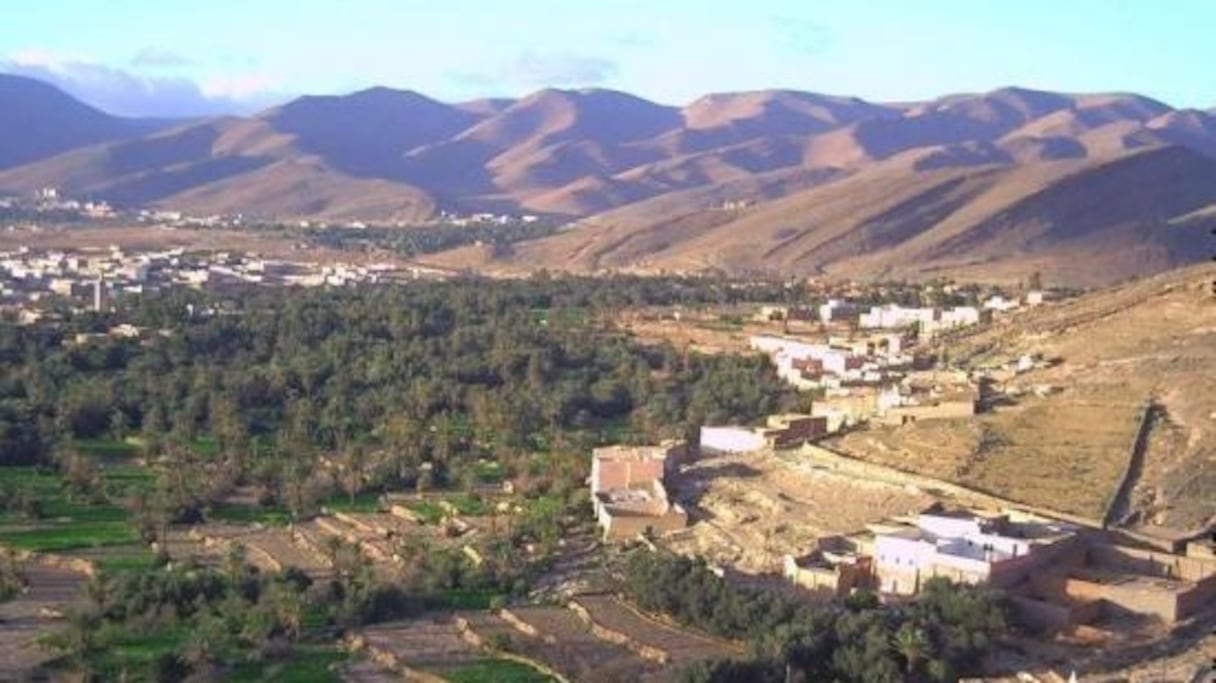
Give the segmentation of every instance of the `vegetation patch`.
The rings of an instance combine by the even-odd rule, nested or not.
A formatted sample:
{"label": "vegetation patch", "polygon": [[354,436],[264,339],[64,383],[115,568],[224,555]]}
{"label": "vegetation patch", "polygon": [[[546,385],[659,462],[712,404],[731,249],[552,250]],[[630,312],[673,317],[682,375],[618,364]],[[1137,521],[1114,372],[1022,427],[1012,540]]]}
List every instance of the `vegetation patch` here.
{"label": "vegetation patch", "polygon": [[445,678],[453,683],[551,683],[555,680],[550,676],[522,663],[503,659],[486,659],[444,674]]}

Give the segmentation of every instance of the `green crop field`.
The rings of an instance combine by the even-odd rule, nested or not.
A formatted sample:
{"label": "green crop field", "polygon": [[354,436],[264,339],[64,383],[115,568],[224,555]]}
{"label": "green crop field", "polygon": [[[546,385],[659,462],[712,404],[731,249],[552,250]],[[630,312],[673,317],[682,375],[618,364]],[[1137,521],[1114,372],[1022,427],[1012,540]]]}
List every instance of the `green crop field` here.
{"label": "green crop field", "polygon": [[444,677],[455,683],[553,683],[553,678],[529,666],[515,661],[500,659],[486,659],[452,672],[445,673]]}
{"label": "green crop field", "polygon": [[240,683],[259,683],[263,682],[288,683],[324,683],[342,681],[341,677],[332,667],[346,660],[349,654],[333,647],[317,645],[300,645],[294,650],[286,661],[268,663],[264,662],[252,662],[229,673],[224,679]]}
{"label": "green crop field", "polygon": [[[20,493],[29,497],[35,505],[30,511],[9,509],[0,514],[0,545],[37,552],[53,552],[136,543],[140,540],[129,523],[129,512],[111,503],[94,503],[70,496],[62,478],[58,474],[42,471],[32,467],[0,467],[0,487],[10,495]],[[107,483],[137,487],[149,484],[146,471],[123,467],[116,474],[117,479]]]}

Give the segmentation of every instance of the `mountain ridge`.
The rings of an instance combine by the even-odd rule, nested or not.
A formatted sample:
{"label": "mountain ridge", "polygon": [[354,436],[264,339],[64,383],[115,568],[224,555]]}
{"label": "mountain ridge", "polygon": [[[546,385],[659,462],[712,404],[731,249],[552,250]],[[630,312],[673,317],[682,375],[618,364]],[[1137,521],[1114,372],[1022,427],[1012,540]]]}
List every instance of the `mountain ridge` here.
{"label": "mountain ridge", "polygon": [[[0,105],[59,135],[54,145],[43,142],[8,154],[0,141],[0,191],[25,192],[52,184],[72,195],[109,200],[124,206],[157,206],[203,213],[238,213],[271,219],[358,220],[416,222],[442,211],[544,214],[573,227],[517,250],[537,266],[584,269],[605,267],[767,269],[850,274],[912,274],[962,267],[950,244],[928,244],[969,220],[992,222],[1013,198],[1037,206],[1033,188],[1065,181],[1064,169],[1107,180],[1052,196],[1048,210],[1023,212],[1002,224],[1007,233],[968,243],[977,255],[1002,261],[1027,261],[1043,243],[1080,248],[1064,236],[1075,221],[1117,234],[1133,229],[1146,245],[1129,264],[1109,266],[1105,279],[1207,258],[1207,249],[1197,237],[1214,173],[1206,160],[1216,156],[1216,114],[1200,109],[1179,109],[1134,93],[1059,93],[1014,87],[894,104],[789,89],[707,94],[683,106],[664,105],[614,90],[546,88],[521,98],[445,103],[415,92],[378,87],[344,95],[306,96],[249,117],[203,119],[150,130],[85,106],[44,84],[11,76],[0,80]],[[1192,194],[1184,201],[1166,182],[1180,165],[1203,177],[1184,184]],[[1111,201],[1118,211],[1096,207],[1084,193],[1099,189],[1111,198],[1142,197],[1138,204]],[[1185,240],[1152,227],[1162,221],[1188,225]],[[905,191],[910,203],[893,203],[884,218],[866,214]],[[784,250],[771,238],[782,231],[802,234]],[[515,268],[511,255],[500,253],[487,267]],[[824,214],[822,205],[853,211],[848,217]],[[32,126],[19,117],[2,125],[21,131]],[[894,254],[919,261],[915,268],[893,261]],[[788,257],[795,243],[805,248],[799,258]],[[1143,209],[1160,204],[1160,217]],[[805,226],[808,215],[824,223]],[[460,261],[460,253],[435,258]]]}

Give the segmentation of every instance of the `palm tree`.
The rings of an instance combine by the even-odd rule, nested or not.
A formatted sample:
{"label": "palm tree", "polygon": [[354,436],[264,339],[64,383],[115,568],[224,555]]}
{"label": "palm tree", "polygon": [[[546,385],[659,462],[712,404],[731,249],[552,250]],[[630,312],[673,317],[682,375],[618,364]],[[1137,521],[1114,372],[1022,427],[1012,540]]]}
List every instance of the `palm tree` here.
{"label": "palm tree", "polygon": [[90,607],[93,613],[100,614],[104,613],[106,609],[108,600],[110,594],[108,582],[99,575],[93,574],[85,584],[83,591]]}
{"label": "palm tree", "polygon": [[924,630],[910,622],[906,622],[897,630],[892,639],[892,644],[895,650],[905,659],[907,679],[912,680],[922,661],[927,655],[931,645]]}
{"label": "palm tree", "polygon": [[68,613],[65,630],[53,634],[40,641],[43,646],[52,648],[63,652],[71,663],[74,670],[81,675],[83,680],[88,680],[91,672],[91,657],[99,648],[98,635],[102,620],[98,615],[85,611],[74,611]]}

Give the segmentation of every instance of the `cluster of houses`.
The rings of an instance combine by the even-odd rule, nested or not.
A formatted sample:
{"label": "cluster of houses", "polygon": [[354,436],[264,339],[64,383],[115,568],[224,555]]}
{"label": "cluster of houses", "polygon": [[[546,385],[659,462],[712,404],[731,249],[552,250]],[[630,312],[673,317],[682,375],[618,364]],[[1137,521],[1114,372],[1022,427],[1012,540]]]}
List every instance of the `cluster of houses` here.
{"label": "cluster of houses", "polygon": [[814,549],[803,557],[785,556],[782,573],[792,583],[817,594],[840,597],[861,588],[887,595],[915,595],[930,578],[942,577],[956,583],[992,586],[1006,590],[1024,622],[1054,631],[1084,627],[1103,618],[1117,619],[1145,615],[1170,625],[1189,618],[1216,600],[1216,557],[1204,543],[1192,543],[1184,553],[1137,548],[1121,544],[1104,532],[1022,511],[945,510],[935,507],[918,515],[873,524],[857,534],[821,538]]}
{"label": "cluster of houses", "polygon": [[815,401],[811,415],[827,419],[827,431],[832,432],[862,422],[900,424],[923,419],[964,418],[975,414],[979,393],[976,381],[964,373],[932,370],[932,357],[917,354],[912,347],[915,339],[904,333],[871,333],[855,338],[830,338],[823,344],[773,336],[757,336],[750,339],[751,348],[769,355],[779,377],[802,390],[820,390],[823,396]]}
{"label": "cluster of houses", "polygon": [[118,297],[174,286],[187,286],[197,288],[220,288],[233,285],[302,286],[342,286],[376,282],[408,276],[417,277],[419,273],[406,273],[389,264],[358,265],[309,263],[264,259],[256,256],[225,251],[189,252],[181,248],[128,253],[119,248],[66,250],[35,250],[23,247],[11,252],[0,252],[0,305],[24,307],[49,297],[73,301],[78,307],[104,311]]}
{"label": "cluster of houses", "polygon": [[[938,577],[957,583],[993,586],[1007,591],[1023,622],[1049,630],[1088,628],[1102,618],[1151,617],[1169,625],[1185,620],[1216,601],[1216,542],[1193,541],[1183,553],[1124,546],[1107,532],[1021,510],[944,509],[938,504],[918,514],[871,524],[857,533],[822,538],[803,557],[785,556],[781,572],[789,582],[819,597],[842,598],[857,590],[869,590],[887,596],[913,596],[921,591],[928,580]],[[616,542],[681,530],[688,524],[688,513],[668,495],[672,479],[690,452],[683,441],[668,441],[656,446],[608,446],[593,450],[590,483],[594,511],[605,541]],[[774,416],[764,428],[705,428],[702,433],[701,452],[736,452],[799,442],[823,429],[822,421],[796,415]]]}
{"label": "cluster of houses", "polygon": [[56,188],[48,188],[39,189],[31,199],[13,196],[0,198],[0,210],[21,210],[32,215],[46,214],[58,217],[68,216],[83,219],[102,219],[114,217],[117,213],[113,207],[104,201],[85,201],[63,197]]}
{"label": "cluster of houses", "polygon": [[[634,538],[641,533],[661,533],[685,528],[688,519],[686,511],[671,499],[668,492],[671,477],[690,453],[687,442],[670,439],[656,446],[609,446],[593,449],[589,482],[595,516],[605,539],[610,541]],[[821,417],[790,413],[770,416],[764,427],[707,426],[700,430],[699,453],[745,453],[768,448],[794,448],[827,433],[827,420]]]}
{"label": "cluster of houses", "polygon": [[540,216],[533,214],[512,215],[508,214],[498,214],[487,212],[464,214],[442,210],[436,222],[444,223],[461,226],[470,225],[505,225],[515,223],[524,223],[529,224],[540,221]]}
{"label": "cluster of houses", "polygon": [[845,299],[829,299],[816,309],[770,306],[760,308],[758,315],[766,319],[817,319],[827,324],[829,333],[819,340],[762,334],[749,338],[750,349],[769,355],[780,378],[799,389],[821,392],[811,413],[828,419],[828,432],[863,422],[897,426],[918,420],[966,418],[975,414],[980,397],[979,384],[982,377],[1001,381],[1044,364],[1043,359],[1027,356],[1006,367],[986,369],[978,376],[933,369],[934,357],[918,350],[919,342],[946,331],[974,326],[1017,307],[1041,305],[1044,300],[1042,291],[1030,291],[1021,299],[1008,299],[996,294],[977,306],[956,306],[951,308],[905,307],[893,304],[864,308]]}

